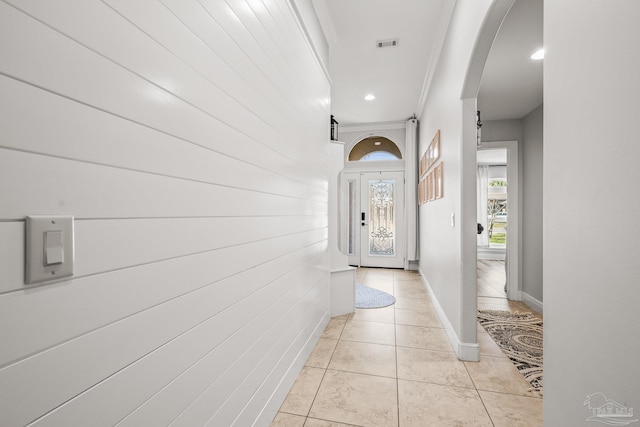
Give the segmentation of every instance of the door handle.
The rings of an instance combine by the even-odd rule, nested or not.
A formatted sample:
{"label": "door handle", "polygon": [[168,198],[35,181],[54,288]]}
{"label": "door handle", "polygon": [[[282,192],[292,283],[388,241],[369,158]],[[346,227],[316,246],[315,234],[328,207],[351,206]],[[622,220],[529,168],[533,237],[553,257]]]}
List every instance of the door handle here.
{"label": "door handle", "polygon": [[364,226],[366,225],[365,218],[365,212],[361,212],[361,225]]}

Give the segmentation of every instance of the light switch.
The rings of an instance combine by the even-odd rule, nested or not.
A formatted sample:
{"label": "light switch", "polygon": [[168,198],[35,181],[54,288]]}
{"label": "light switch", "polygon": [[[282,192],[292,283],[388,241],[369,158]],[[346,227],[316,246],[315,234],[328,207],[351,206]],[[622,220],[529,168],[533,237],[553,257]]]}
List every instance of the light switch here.
{"label": "light switch", "polygon": [[49,231],[44,233],[44,265],[46,266],[54,264],[60,264],[64,262],[63,231]]}
{"label": "light switch", "polygon": [[74,216],[27,216],[26,221],[26,258],[25,283],[30,284],[60,279],[73,275],[74,257]]}

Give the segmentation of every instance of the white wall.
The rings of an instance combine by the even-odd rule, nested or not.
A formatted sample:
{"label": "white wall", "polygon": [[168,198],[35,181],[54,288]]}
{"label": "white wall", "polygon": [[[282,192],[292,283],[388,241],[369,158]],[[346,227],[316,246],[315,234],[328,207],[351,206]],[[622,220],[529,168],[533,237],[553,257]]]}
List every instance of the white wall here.
{"label": "white wall", "polygon": [[525,295],[523,300],[528,301],[527,296],[532,297],[539,302],[543,302],[543,167],[543,106],[540,106],[523,118],[523,132],[524,136],[522,145],[523,175],[522,240],[522,291]]}
{"label": "white wall", "polygon": [[495,120],[483,122],[481,136],[483,142],[504,141],[523,141],[523,123],[522,119],[510,119],[508,120]]}
{"label": "white wall", "polygon": [[[481,24],[492,2],[488,0],[463,0],[456,2],[450,26],[443,47],[439,62],[432,81],[425,108],[420,117],[419,142],[418,156],[425,151],[437,130],[441,130],[441,158],[444,174],[444,198],[420,206],[419,212],[420,246],[420,269],[448,323],[448,331],[453,342],[476,343],[475,310],[475,297],[471,296],[465,302],[463,292],[462,240],[463,236],[461,223],[462,199],[462,157],[467,153],[463,149],[463,108],[461,96],[471,56]],[[471,245],[475,251],[476,208],[474,204],[465,229],[473,240]],[[456,226],[451,226],[451,214],[456,215]],[[475,183],[475,158],[471,163]],[[471,302],[470,311],[467,302]]]}
{"label": "white wall", "polygon": [[541,105],[522,119],[496,120],[484,122],[482,129],[482,141],[518,141],[520,149],[520,163],[519,168],[522,176],[520,189],[522,205],[521,260],[522,265],[520,290],[524,292],[523,301],[533,306],[537,310],[541,309],[539,303],[543,303],[543,249],[542,212],[543,198],[542,194],[543,184],[543,106]]}
{"label": "white wall", "polygon": [[[0,417],[3,425],[115,425],[224,425],[268,425],[328,319],[327,205],[327,160],[329,85],[288,2],[164,0],[160,2],[99,1],[0,3],[0,324]],[[24,217],[33,214],[67,214],[76,216],[76,266],[73,279],[42,286],[24,286]]]}
{"label": "white wall", "polygon": [[320,66],[327,72],[329,57],[329,45],[325,37],[319,18],[316,13],[312,0],[289,0],[298,17],[298,21],[303,23],[302,29],[305,33],[312,49],[313,49],[320,62]]}
{"label": "white wall", "polygon": [[544,221],[545,377],[544,410],[545,426],[594,425],[586,420],[593,413],[583,404],[588,395],[599,392],[634,411],[634,421],[640,409],[640,370],[637,357],[640,352],[639,292],[640,193],[637,186],[640,181],[638,130],[638,101],[640,97],[640,58],[637,54],[640,37],[640,2],[629,0],[586,2],[579,0],[546,0],[544,8],[546,54],[544,61]]}

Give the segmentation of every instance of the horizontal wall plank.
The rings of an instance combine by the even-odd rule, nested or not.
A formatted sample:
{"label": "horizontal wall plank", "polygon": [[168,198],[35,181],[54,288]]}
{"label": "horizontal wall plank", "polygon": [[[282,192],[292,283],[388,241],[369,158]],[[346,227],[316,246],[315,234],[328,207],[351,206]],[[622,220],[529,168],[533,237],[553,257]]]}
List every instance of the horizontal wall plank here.
{"label": "horizontal wall plank", "polygon": [[[164,367],[153,365],[157,369],[164,369],[175,375],[207,354],[289,290],[305,284],[305,276],[313,277],[318,274],[313,266],[303,268],[292,276],[296,280],[289,281],[282,269],[285,262],[294,263],[309,263],[308,259],[317,259],[322,246],[317,245],[266,265],[243,273],[184,296],[150,308],[134,316],[130,316],[91,333],[0,370],[0,381],[3,385],[0,409],[9,425],[22,425],[31,421],[39,414],[55,408],[55,402],[64,402],[90,388],[177,337],[182,338],[163,353],[164,357],[182,359],[176,354],[182,351],[187,359],[182,366],[177,360]],[[158,387],[155,392],[164,385],[148,378],[148,383],[140,384],[141,388]],[[221,368],[226,367],[225,348],[216,360]],[[134,400],[130,395],[123,404],[131,405]],[[132,389],[119,387],[119,394]],[[231,345],[231,351],[237,351],[243,348]],[[132,380],[125,371],[122,378]],[[43,383],[49,386],[37,388]],[[161,379],[164,375],[157,372]]]}
{"label": "horizontal wall plank", "polygon": [[[320,64],[317,60],[309,61],[299,54],[310,48],[310,42],[304,37],[298,37],[304,31],[294,17],[295,13],[292,8],[292,3],[286,0],[275,0],[277,1],[263,3],[267,14],[263,13],[258,14],[259,18],[264,21],[261,17],[268,15],[274,23],[271,25],[269,33],[278,35],[278,45],[286,48],[285,56],[290,60],[293,68],[298,71],[298,75],[302,78],[306,75],[314,75],[318,70],[322,73],[325,73]],[[322,80],[318,79],[317,84],[322,85]]]}
{"label": "horizontal wall plank", "polygon": [[[202,378],[206,378],[210,383],[202,393],[177,417],[170,421],[171,425],[182,426],[206,425],[209,418],[233,396],[233,391],[248,378],[259,381],[263,377],[264,373],[254,371],[261,359],[269,355],[270,350],[275,346],[280,356],[292,342],[299,331],[301,326],[305,326],[315,318],[317,323],[318,313],[308,310],[312,303],[318,298],[328,299],[327,288],[317,283],[309,283],[305,280],[300,286],[293,288],[291,292],[300,296],[296,304],[281,305],[279,312],[274,310],[265,311],[267,322],[270,326],[261,338],[245,343],[250,345],[246,350],[231,360],[228,368],[217,377],[202,372]],[[292,327],[292,319],[297,319],[301,324]],[[215,358],[207,362],[214,363]],[[269,365],[267,372],[273,367]],[[231,425],[222,423],[217,425]],[[279,340],[284,336],[284,341]]]}
{"label": "horizontal wall plank", "polygon": [[203,146],[212,148],[236,158],[244,158],[254,164],[278,165],[276,169],[289,176],[304,176],[304,170],[290,158],[246,134],[244,126],[242,131],[232,127],[187,103],[164,89],[138,76],[2,2],[0,8],[0,26],[15,35],[10,40],[4,36],[0,40],[0,72],[10,76],[18,76],[24,81],[145,125]]}
{"label": "horizontal wall plank", "polygon": [[20,150],[139,171],[295,197],[318,200],[326,197],[326,191],[318,187],[251,164],[241,159],[233,158],[107,113],[38,88],[4,76],[0,76],[0,127],[4,130],[0,135],[0,146]]}
{"label": "horizontal wall plank", "polygon": [[[242,48],[253,57],[257,57],[262,54],[269,59],[271,63],[279,71],[273,74],[290,76],[288,86],[293,94],[297,94],[299,99],[309,99],[312,95],[311,88],[307,85],[303,84],[301,76],[298,72],[304,73],[305,69],[297,70],[292,67],[290,59],[283,54],[282,47],[287,46],[276,43],[273,39],[277,33],[267,32],[262,23],[266,18],[260,20],[251,6],[247,7],[248,3],[241,0],[211,1],[205,0],[201,2],[211,15],[215,17],[228,32],[233,35]],[[233,15],[237,19],[225,19],[228,15]]]}
{"label": "horizontal wall plank", "polygon": [[[203,42],[209,50],[217,55],[225,62],[233,65],[234,70],[241,78],[258,91],[268,100],[282,100],[279,106],[288,110],[288,117],[297,120],[305,120],[313,115],[307,112],[307,107],[301,97],[292,95],[285,76],[269,74],[259,61],[240,49],[235,41],[206,10],[199,2],[174,0],[159,0],[194,36]],[[121,12],[130,6],[127,1],[119,0],[109,0],[109,4]],[[137,20],[138,25],[143,25],[141,20]],[[145,30],[150,29],[146,25]],[[161,36],[155,36],[158,40]],[[127,10],[128,14],[132,13]]]}
{"label": "horizontal wall plank", "polygon": [[[77,278],[208,251],[216,250],[231,246],[248,244],[253,242],[321,229],[327,226],[327,217],[322,215],[313,216],[259,217],[179,218],[93,220],[75,220],[74,235],[75,245],[74,278]],[[24,245],[13,245],[8,242],[22,239],[24,235],[24,222],[0,222],[0,254],[9,261],[7,267],[0,270],[0,293],[30,288],[24,282],[25,258]]]}
{"label": "horizontal wall plank", "polygon": [[326,228],[326,216],[317,215],[300,217],[240,217],[169,219],[78,221],[76,255],[79,270],[78,276],[93,274],[197,253],[214,250],[297,234],[311,232]]}
{"label": "horizontal wall plank", "polygon": [[[289,0],[101,0],[61,0],[57,2],[0,1],[0,282],[0,416],[3,425],[165,425],[182,422],[251,425],[284,398],[282,383],[290,384],[318,337],[329,311],[328,206],[327,172],[329,127],[330,86]],[[23,285],[25,215],[68,214],[76,216],[75,276],[34,286]]]}
{"label": "horizontal wall plank", "polygon": [[[278,364],[279,360],[294,347],[296,354],[302,347],[318,322],[326,313],[315,309],[321,306],[321,301],[328,301],[329,297],[328,288],[319,284],[283,317],[266,333],[260,339],[255,345],[257,351],[249,350],[225,373],[225,377],[221,379],[196,401],[194,406],[200,404],[204,416],[214,413],[203,425],[214,426],[227,425],[231,426],[242,411],[271,372]],[[228,390],[222,404],[215,412],[211,410],[211,406],[207,407],[206,402],[214,396],[213,402],[217,401],[220,394],[212,391],[222,389]],[[297,319],[301,322],[306,318],[310,318],[301,330],[300,326],[291,324],[292,319]],[[241,372],[251,372],[246,378],[242,378]],[[187,422],[182,425],[193,425]],[[254,413],[252,418],[258,415]]]}
{"label": "horizontal wall plank", "polygon": [[[305,76],[306,82],[304,89],[294,88],[291,76],[281,77],[276,67],[241,23],[241,16],[236,15],[219,2],[203,3],[178,0],[162,0],[185,24],[214,50],[229,62],[237,64],[236,70],[248,79],[260,79],[259,73],[266,73],[267,78],[262,85],[268,88],[274,86],[279,88],[280,92],[273,95],[274,98],[294,99],[296,103],[295,109],[306,113],[301,121],[306,127],[304,134],[296,137],[296,143],[304,146],[304,159],[307,164],[306,173],[312,173],[319,178],[323,173],[323,165],[314,160],[326,158],[326,147],[313,142],[319,139],[327,141],[329,137],[329,128],[327,124],[329,117],[328,109],[330,102],[328,95],[330,88],[322,73],[318,70]],[[313,85],[312,96],[307,98],[303,96]],[[218,7],[222,7],[222,15],[211,11]],[[294,56],[303,61],[303,55],[298,51]],[[309,62],[314,62],[313,58],[306,57]],[[252,6],[248,3],[246,9],[250,10]],[[312,138],[309,132],[316,132]],[[246,61],[246,57],[250,57],[251,61]],[[237,19],[228,18],[235,15]]]}
{"label": "horizontal wall plank", "polygon": [[[287,157],[297,158],[296,145],[279,129],[271,125],[261,115],[259,110],[255,112],[243,105],[221,87],[206,78],[165,48],[115,12],[102,2],[93,0],[66,0],[68,4],[73,7],[77,15],[71,15],[57,5],[50,3],[36,3],[12,2],[15,6],[39,19],[47,18],[47,24],[73,40],[81,40],[83,45],[193,106],[224,123],[234,129],[240,130],[255,141],[259,141],[266,146]],[[174,83],[181,82],[180,86]],[[76,18],[81,15],[83,19]]]}
{"label": "horizontal wall plank", "polygon": [[[267,4],[260,2],[248,2],[244,0],[226,0],[226,4],[236,15],[246,30],[261,47],[263,52],[268,52],[270,57],[283,73],[294,77],[294,82],[289,81],[289,86],[294,88],[299,99],[313,99],[326,90],[326,82],[321,77],[324,73],[314,56],[300,55],[309,47],[305,44],[304,37],[300,37],[303,31],[294,21],[287,1],[276,0]],[[314,112],[310,115],[321,119],[323,111],[322,103],[313,104]],[[216,7],[219,11],[221,2],[209,1],[202,2],[207,7]],[[286,8],[291,21],[285,22],[286,18],[282,16],[282,8]],[[309,83],[308,76],[317,76],[318,78]],[[274,21],[281,17],[280,22],[285,24],[281,27]],[[282,32],[287,32],[286,37]]]}
{"label": "horizontal wall plank", "polygon": [[298,337],[292,341],[290,346],[263,382],[237,417],[233,425],[240,426],[249,424],[254,425],[265,425],[273,420],[279,410],[281,405],[303,368],[330,320],[330,312],[326,312],[316,324],[310,323],[307,328],[301,331]]}
{"label": "horizontal wall plank", "polygon": [[326,247],[326,229],[252,243],[141,266],[32,289],[0,295],[0,342],[5,343],[0,349],[0,366],[7,365],[27,355],[31,355],[153,306],[188,293],[300,249],[318,243]]}
{"label": "horizontal wall plank", "polygon": [[[119,372],[98,385],[70,401],[34,425],[43,426],[56,426],[74,423],[98,426],[112,426],[141,404],[148,404],[150,399],[157,399],[161,394],[174,393],[169,407],[175,407],[176,401],[181,402],[198,390],[194,385],[203,380],[209,382],[228,373],[224,366],[232,364],[245,353],[264,354],[263,347],[255,345],[261,340],[261,334],[273,330],[276,319],[283,317],[288,327],[295,318],[288,315],[292,307],[308,306],[310,301],[305,301],[312,289],[325,288],[319,284],[318,277],[327,277],[325,273],[308,265],[316,261],[310,260],[305,264],[268,284],[254,294],[217,316],[208,320]],[[183,376],[192,376],[190,388],[177,394],[172,384]],[[108,415],[95,419],[95,414],[103,405],[104,400],[115,402]],[[161,419],[158,414],[153,414],[142,424],[168,425],[172,419]],[[229,322],[231,318],[240,320],[245,325],[236,330],[229,326],[237,322]],[[116,397],[126,389],[127,399],[122,401]],[[141,382],[150,375],[154,376],[153,381]],[[280,322],[282,333],[287,328]],[[311,316],[310,311],[302,317]],[[176,357],[178,351],[184,355]]]}
{"label": "horizontal wall plank", "polygon": [[[205,14],[200,14],[200,19],[207,20],[206,27],[208,31],[217,31],[217,43],[210,46],[199,36],[195,28],[189,27],[186,21],[182,21],[179,15],[158,1],[146,0],[131,2],[124,0],[105,0],[107,4],[159,43],[210,81],[214,82],[253,112],[278,129],[286,129],[286,136],[304,135],[303,121],[306,113],[295,107],[301,98],[285,99],[282,92],[276,91],[259,68],[246,55],[242,59],[242,67],[230,66],[233,62],[228,59],[229,54],[221,55],[219,51],[228,52],[232,50],[233,42],[219,27],[215,21]],[[202,9],[198,3],[190,1],[181,1],[176,7]]]}
{"label": "horizontal wall plank", "polygon": [[[316,105],[305,103],[305,99],[314,99],[310,93],[313,88],[310,84],[301,85],[295,71],[288,68],[276,46],[270,43],[269,36],[256,38],[251,32],[257,32],[262,29],[249,21],[252,14],[251,7],[247,4],[242,13],[236,13],[226,2],[206,1],[199,1],[201,8],[195,7],[183,8],[177,0],[160,0],[174,12],[182,14],[189,12],[187,16],[194,17],[198,20],[205,18],[207,27],[215,26],[215,33],[207,29],[204,34],[210,36],[204,40],[227,40],[231,39],[235,50],[236,46],[255,63],[257,68],[269,78],[269,85],[277,87],[286,100],[292,100],[296,103],[296,107],[306,112],[312,109],[306,116],[313,116],[322,112]],[[221,34],[217,26],[227,35],[220,38]],[[310,79],[315,86],[316,79]],[[308,57],[308,61],[313,61],[313,57]],[[194,25],[193,28],[203,28]],[[185,20],[191,26],[190,21]],[[321,74],[316,74],[319,78]]]}
{"label": "horizontal wall plank", "polygon": [[0,192],[4,199],[0,207],[0,218],[11,219],[21,219],[28,215],[41,214],[70,214],[82,218],[102,218],[133,217],[150,218],[159,217],[244,216],[290,216],[326,214],[327,206],[326,202],[269,194],[145,173],[9,150],[0,150]]}
{"label": "horizontal wall plank", "polygon": [[24,286],[25,268],[25,235],[24,222],[0,222],[0,258],[2,261],[0,271],[0,292],[13,289]]}

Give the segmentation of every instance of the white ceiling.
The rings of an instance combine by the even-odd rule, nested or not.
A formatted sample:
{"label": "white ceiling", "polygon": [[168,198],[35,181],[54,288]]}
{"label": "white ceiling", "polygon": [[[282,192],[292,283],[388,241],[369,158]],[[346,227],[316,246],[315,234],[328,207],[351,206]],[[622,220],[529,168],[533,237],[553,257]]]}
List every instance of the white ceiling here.
{"label": "white ceiling", "polygon": [[525,116],[542,103],[543,93],[543,61],[531,60],[530,55],[543,47],[543,0],[518,0],[510,10],[502,25],[494,42],[485,66],[478,96],[478,108],[481,112],[482,120],[519,119]]}
{"label": "white ceiling", "polygon": [[[427,70],[428,62],[437,32],[439,18],[444,0],[314,0],[314,6],[326,7],[330,20],[320,19],[330,46],[330,61],[329,68],[332,81],[332,113],[341,124],[397,121],[409,119],[416,111]],[[395,47],[377,48],[375,41],[398,38],[400,43]],[[376,99],[370,102],[363,99],[367,93],[375,94]]]}
{"label": "white ceiling", "polygon": [[[332,113],[341,124],[384,122],[405,120],[420,113],[418,109],[427,72],[435,64],[429,64],[432,51],[436,51],[446,29],[440,25],[452,0],[312,0],[319,13],[319,17],[330,47],[330,60],[329,69],[332,80]],[[478,100],[483,120],[490,120],[522,117],[542,103],[542,64],[529,59],[530,54],[542,45],[542,0],[518,0],[505,20],[486,64]],[[399,38],[398,47],[376,48],[376,40]],[[375,94],[376,99],[370,102],[363,100],[367,93]]]}

